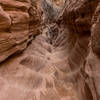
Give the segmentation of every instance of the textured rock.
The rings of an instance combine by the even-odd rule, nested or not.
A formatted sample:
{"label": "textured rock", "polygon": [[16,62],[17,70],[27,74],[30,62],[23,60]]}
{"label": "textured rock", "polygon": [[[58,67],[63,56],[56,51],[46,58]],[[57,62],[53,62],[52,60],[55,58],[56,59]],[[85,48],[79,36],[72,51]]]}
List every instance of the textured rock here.
{"label": "textured rock", "polygon": [[[20,1],[16,0],[0,0],[0,62],[4,61],[7,58],[13,54],[23,50],[27,47],[28,41],[29,43],[32,39],[34,35],[39,34],[39,30],[40,18],[38,10],[37,10],[36,9],[37,5],[35,5],[33,6],[31,1],[29,0]],[[30,15],[30,12],[28,12],[31,6],[32,9],[33,8],[31,12],[33,13],[33,14],[34,15]],[[37,12],[38,13],[34,13],[32,12],[36,12],[37,11]],[[30,18],[31,16],[31,20]],[[32,18],[33,17],[35,18]]]}
{"label": "textured rock", "polygon": [[[100,75],[99,77],[100,69],[100,40],[99,41],[100,33],[100,19],[99,14],[100,4],[98,4],[99,0],[65,0],[65,4],[59,15],[55,17],[56,19],[54,22],[49,19],[45,19],[44,17],[49,16],[50,12],[54,13],[55,6],[51,8],[51,3],[45,2],[47,0],[42,0],[42,3],[46,3],[46,6],[42,6],[44,11],[40,11],[41,7],[39,1],[31,0],[31,2],[27,0],[22,1],[22,0],[19,1],[15,0],[11,0],[11,2],[4,0],[0,0],[1,9],[1,17],[6,20],[3,21],[8,25],[2,25],[0,33],[0,49],[0,56],[2,61],[17,51],[22,51],[27,45],[27,43],[31,41],[33,35],[40,33],[40,28],[42,28],[42,33],[34,39],[32,43],[22,54],[14,56],[9,59],[5,62],[0,65],[0,100],[11,100],[15,98],[14,100],[100,100]],[[46,7],[51,9],[44,9]],[[44,23],[40,23],[40,19],[42,22]],[[59,5],[61,4],[56,4]],[[43,12],[43,17],[42,15]]]}
{"label": "textured rock", "polygon": [[[56,36],[54,35],[58,32],[59,32],[57,24],[50,24],[50,29],[48,30],[49,27],[47,22],[47,28],[44,24],[43,33],[35,38],[32,43],[23,53],[24,54],[14,56],[10,59],[1,64],[0,65],[0,86],[1,90],[0,91],[0,100],[13,100],[11,99],[18,100],[78,100],[77,96],[72,83],[66,81],[67,79],[66,75],[61,72],[58,67],[58,64],[61,66],[63,65],[63,61],[61,58],[62,58],[66,59],[65,52],[61,51],[62,52],[60,55],[59,50],[57,52],[54,48],[58,46],[56,46],[50,45],[52,44],[56,45],[53,43],[58,35]],[[38,27],[37,20],[38,22],[37,16],[33,16],[38,12],[33,12],[35,8],[31,7],[28,11],[29,15],[24,11],[22,14],[19,12],[11,11],[7,12],[13,20],[13,24],[10,28],[9,33],[6,32],[7,37],[6,35],[2,33],[2,38],[5,40],[2,40],[3,44],[5,44],[0,46],[4,46],[2,50],[3,53],[5,47],[5,51],[10,51],[6,54],[12,53],[10,48],[18,47],[18,50],[25,48],[23,46],[22,48],[22,43],[26,45],[25,38],[28,39],[27,37],[37,30],[34,29],[33,31],[32,27],[36,28]],[[29,34],[25,33],[27,32],[27,21],[29,18]],[[46,30],[48,34],[44,34]],[[36,23],[36,27],[35,24],[33,27],[33,23]],[[23,25],[25,27],[25,31],[23,27]],[[50,39],[50,42],[46,41]],[[60,60],[62,63],[59,64]],[[20,14],[20,16],[17,15]],[[24,34],[19,34],[22,33]]]}
{"label": "textured rock", "polygon": [[65,0],[52,0],[54,4],[55,4],[62,7],[64,4]]}
{"label": "textured rock", "polygon": [[11,25],[11,20],[9,14],[8,14],[3,10],[1,6],[0,7],[0,30],[3,31],[5,29],[9,29]]}
{"label": "textured rock", "polygon": [[91,35],[92,39],[91,43],[93,52],[98,55],[100,54],[100,39],[99,41],[100,33],[100,28],[99,30],[100,26],[100,12],[99,14],[100,10],[100,4],[98,4],[95,14],[93,18],[94,23],[92,27],[92,31],[91,29],[92,33]]}
{"label": "textured rock", "polygon": [[92,88],[91,89],[91,90],[94,95],[93,94],[94,99],[92,100],[99,100],[100,98],[100,85],[99,87],[100,81],[100,73],[99,75],[100,71],[100,67],[99,69],[100,63],[100,56],[99,58],[100,54],[100,39],[99,41],[100,33],[100,12],[99,14],[100,8],[100,4],[98,4],[95,14],[93,18],[94,19],[94,23],[91,29],[91,42],[90,40],[91,44],[89,55],[87,58],[86,69],[87,67],[86,71],[89,76],[90,78],[91,76],[92,82],[89,82],[90,85],[91,83],[90,87],[93,83],[94,85],[94,92]]}
{"label": "textured rock", "polygon": [[[20,1],[16,0],[0,0],[0,62],[4,61],[7,58],[13,54],[23,50],[27,47],[28,41],[29,43],[32,39],[34,35],[39,34],[39,32],[40,18],[39,13],[36,7],[38,6],[36,5],[37,4],[33,5],[32,6],[32,2],[29,0]],[[32,11],[28,11],[30,10],[31,7],[32,9]],[[38,13],[33,13],[33,12],[37,12]],[[32,12],[32,16],[31,14]]]}
{"label": "textured rock", "polygon": [[[56,51],[54,50],[52,45],[51,45],[46,41],[48,38],[49,37],[44,34],[37,36],[30,46],[24,52],[24,53],[18,56],[13,57],[4,63],[2,64],[0,64],[0,99],[2,100],[6,100],[6,99],[10,100],[14,98],[14,100],[78,100],[75,90],[72,83],[68,81],[67,76],[60,71],[58,67],[58,65],[61,66],[65,63],[64,59],[66,59],[66,56],[64,56],[66,53],[67,52],[61,52],[63,53],[59,54],[61,51],[60,52],[56,50]],[[62,61],[62,56],[63,58],[63,60]],[[60,60],[60,64],[59,62]]]}
{"label": "textured rock", "polygon": [[[96,80],[95,74],[97,73],[94,73],[94,77],[91,77],[91,73],[93,73],[95,69],[96,70],[99,68],[96,66],[100,65],[97,63],[98,60],[95,62],[96,58],[92,52],[91,54],[91,45],[89,44],[92,44],[92,48],[95,53],[98,52],[99,54],[99,28],[100,26],[98,22],[93,27],[95,28],[92,28],[92,33],[91,32],[92,20],[91,22],[94,13],[98,4],[99,0],[93,0],[95,1],[89,0],[91,1],[87,0],[66,0],[66,4],[64,9],[62,13],[59,15],[58,20],[59,21],[60,21],[62,17],[63,22],[68,29],[68,34],[66,31],[68,38],[67,42],[69,42],[67,46],[66,51],[68,50],[67,54],[68,58],[68,64],[69,64],[66,68],[66,70],[69,65],[69,67],[72,73],[72,75],[70,79],[76,88],[77,92],[78,92],[79,100],[100,100],[98,92],[99,88],[98,83],[99,85],[99,77],[100,79],[99,75],[97,79]],[[92,42],[90,39],[91,35],[92,34]],[[96,62],[96,65],[93,64],[95,64]],[[97,40],[98,38],[98,42]],[[91,60],[92,58],[92,62]],[[98,20],[98,17],[97,18]]]}

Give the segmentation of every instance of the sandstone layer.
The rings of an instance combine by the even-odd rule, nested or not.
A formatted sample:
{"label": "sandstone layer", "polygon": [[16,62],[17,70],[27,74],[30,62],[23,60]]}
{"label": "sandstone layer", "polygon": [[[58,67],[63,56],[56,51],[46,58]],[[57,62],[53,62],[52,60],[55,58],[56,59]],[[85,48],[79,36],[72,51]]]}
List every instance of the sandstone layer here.
{"label": "sandstone layer", "polygon": [[[1,7],[0,8],[0,17],[1,22],[0,33],[0,51],[1,55],[0,56],[1,62],[11,55],[17,52],[22,51],[27,47],[27,48],[23,53],[13,56],[4,62],[0,64],[0,100],[100,100],[100,73],[99,75],[100,69],[100,38],[99,40],[100,34],[100,0],[66,0],[61,3],[59,3],[63,1],[50,0],[53,2],[46,0],[41,0],[36,2],[35,0],[18,0],[20,1],[14,0],[1,0],[0,3]],[[31,40],[33,40],[31,44],[29,45]],[[37,37],[36,34],[40,34]]]}
{"label": "sandstone layer", "polygon": [[[41,22],[40,21],[40,17],[39,8],[36,6],[38,5],[31,1],[29,0],[18,1],[20,0],[0,0],[0,62],[4,61],[7,58],[13,54],[24,50],[27,46],[27,45],[33,38],[36,34],[39,34],[39,27]],[[31,16],[34,15],[36,16]],[[34,4],[33,6],[32,4],[33,4]]]}

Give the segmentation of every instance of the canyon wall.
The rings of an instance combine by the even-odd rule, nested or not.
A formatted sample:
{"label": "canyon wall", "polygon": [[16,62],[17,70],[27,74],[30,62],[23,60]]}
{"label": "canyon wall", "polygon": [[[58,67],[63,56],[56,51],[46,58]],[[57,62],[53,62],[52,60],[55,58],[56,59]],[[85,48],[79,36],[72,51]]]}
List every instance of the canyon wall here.
{"label": "canyon wall", "polygon": [[84,1],[79,0],[75,0],[71,1],[72,0],[66,0],[65,6],[62,13],[59,15],[58,20],[59,22],[61,18],[65,27],[66,26],[68,30],[68,32],[66,32],[68,38],[67,42],[69,42],[66,49],[68,52],[67,51],[68,61],[68,66],[66,66],[66,70],[67,69],[69,65],[69,67],[71,71],[73,74],[71,78],[70,79],[74,85],[78,94],[79,100],[99,100],[100,98],[100,85],[99,87],[100,81],[100,73],[99,75],[100,70],[99,65],[100,67],[100,38],[100,7],[99,0],[90,1],[88,0],[82,0]]}
{"label": "canyon wall", "polygon": [[[16,96],[15,100],[100,100],[100,78],[99,74],[100,70],[100,28],[100,5],[99,0],[65,0],[65,2],[61,0],[59,2],[56,0],[51,0],[52,2],[45,0],[41,0],[41,6],[39,0],[36,1],[32,0],[0,0],[0,58],[0,62],[4,61],[7,58],[13,54],[23,51],[27,47],[29,43],[33,40],[32,44],[24,51],[22,55],[17,56],[13,57],[0,65],[0,85],[2,88],[0,92],[1,93],[0,98],[4,98],[1,100],[6,100],[6,99],[10,100],[15,96]],[[37,34],[41,34],[35,38],[34,38]],[[8,93],[10,95],[5,95]]]}
{"label": "canyon wall", "polygon": [[40,19],[40,14],[39,7],[37,5],[38,2],[37,2],[33,0],[34,1],[26,0],[0,0],[0,62],[4,61],[4,60],[10,56],[15,53],[18,53],[22,51],[27,47],[28,43],[32,40],[35,35],[40,33],[39,31],[41,21],[40,23],[40,21],[41,17]]}

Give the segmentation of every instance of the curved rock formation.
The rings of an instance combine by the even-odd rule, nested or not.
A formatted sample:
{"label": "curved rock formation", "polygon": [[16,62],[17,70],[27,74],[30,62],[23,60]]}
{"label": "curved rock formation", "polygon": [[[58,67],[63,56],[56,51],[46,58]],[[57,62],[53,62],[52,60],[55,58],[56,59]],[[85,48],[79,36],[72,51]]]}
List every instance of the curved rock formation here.
{"label": "curved rock formation", "polygon": [[[27,46],[28,42],[32,39],[34,35],[39,34],[39,28],[40,20],[40,16],[39,16],[40,14],[36,7],[37,5],[32,6],[32,4],[31,4],[30,0],[19,1],[17,0],[0,0],[0,62],[4,61],[7,58],[13,54],[24,50]],[[31,12],[34,14],[33,12],[35,12],[35,15],[33,19],[33,16],[31,16],[30,12]],[[30,10],[30,6],[31,7],[32,7],[32,11],[30,11],[29,12],[28,14],[28,11],[29,9]]]}
{"label": "curved rock formation", "polygon": [[[99,59],[100,53],[99,46],[100,42],[99,37],[100,26],[99,9],[99,0],[65,0],[64,7],[59,8],[59,7],[53,5],[46,0],[41,0],[42,6],[40,8],[40,2],[33,0],[1,0],[0,3],[1,7],[0,8],[1,21],[0,26],[1,24],[0,31],[0,49],[0,61],[2,61],[12,54],[16,52],[23,51],[32,39],[32,44],[28,46],[26,50],[21,54],[12,57],[6,61],[1,64],[0,65],[0,100],[13,100],[11,99],[18,100],[100,100],[100,79],[99,75],[100,57]],[[39,33],[43,33],[38,36],[36,36],[33,41],[33,35],[35,35]]]}
{"label": "curved rock formation", "polygon": [[[92,18],[97,6],[99,1],[97,0],[90,0],[92,1],[86,0],[72,0],[66,0],[65,6],[63,10],[59,16],[58,17],[58,21],[60,21],[62,19],[63,22],[68,29],[67,36],[69,36],[70,45],[69,43],[66,49],[67,49],[69,54],[68,55],[68,66],[66,66],[66,70],[67,69],[69,65],[69,67],[72,73],[73,73],[71,79],[72,83],[76,84],[75,86],[78,93],[79,99],[80,100],[100,100],[98,92],[99,89],[97,89],[98,85],[96,87],[96,83],[100,83],[99,82],[95,82],[95,78],[94,77],[90,77],[89,73],[91,72],[87,73],[87,69],[90,68],[88,69],[92,70],[90,65],[89,67],[88,67],[87,62],[88,62],[92,61],[87,59],[91,54],[89,44],[92,43],[93,51],[95,52],[99,51],[99,47],[95,47],[99,45],[99,40],[98,38],[98,43],[97,45],[96,37],[100,38],[99,37],[99,29],[100,25],[98,24],[97,23],[94,29],[95,30],[96,28],[96,31],[92,32],[93,35],[92,38],[93,41],[90,41],[91,34],[91,28],[92,24],[91,22]],[[90,64],[95,67],[95,66],[90,63],[88,64]],[[95,70],[98,68],[94,68]],[[95,36],[94,34],[95,32]]]}

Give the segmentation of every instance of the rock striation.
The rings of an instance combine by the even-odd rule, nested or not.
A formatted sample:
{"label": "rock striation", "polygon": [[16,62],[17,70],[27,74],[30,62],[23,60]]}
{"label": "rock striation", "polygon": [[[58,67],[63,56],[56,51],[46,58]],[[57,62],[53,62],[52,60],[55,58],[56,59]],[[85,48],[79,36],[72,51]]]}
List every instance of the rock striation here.
{"label": "rock striation", "polygon": [[[60,5],[61,0],[57,1],[56,0],[52,0],[53,3],[47,0],[41,0],[41,5],[39,0],[35,1],[36,0],[0,0],[0,18],[1,22],[0,33],[0,61],[4,60],[11,55],[18,52],[22,51],[27,47],[27,49],[23,53],[14,56],[10,58],[4,62],[0,64],[0,100],[12,100],[14,97],[14,100],[100,100],[100,67],[100,38],[99,40],[100,34],[100,0],[65,0],[64,7],[62,3]],[[32,40],[32,45],[27,46],[30,42]],[[33,35],[35,37],[33,40]],[[40,34],[37,36],[35,35]]]}
{"label": "rock striation", "polygon": [[69,65],[69,67],[72,73],[72,77],[70,79],[74,85],[78,94],[79,100],[99,100],[100,98],[100,89],[99,84],[100,79],[99,72],[99,60],[100,46],[99,48],[100,43],[99,39],[100,27],[100,20],[99,16],[100,16],[99,10],[100,8],[99,3],[100,1],[98,0],[93,0],[95,1],[89,0],[72,0],[66,0],[65,8],[59,17],[58,20],[62,18],[64,24],[67,28],[68,30],[67,34],[68,39],[67,42],[69,42],[67,46],[66,50],[68,50],[67,54],[68,58],[68,66],[66,66],[66,70],[67,69]]}
{"label": "rock striation", "polygon": [[32,39],[36,34],[39,34],[39,28],[41,21],[40,23],[40,18],[39,7],[38,9],[37,4],[32,5],[33,3],[32,1],[28,0],[0,0],[0,62],[4,61],[7,58],[13,54],[24,50],[27,46],[27,45]]}

